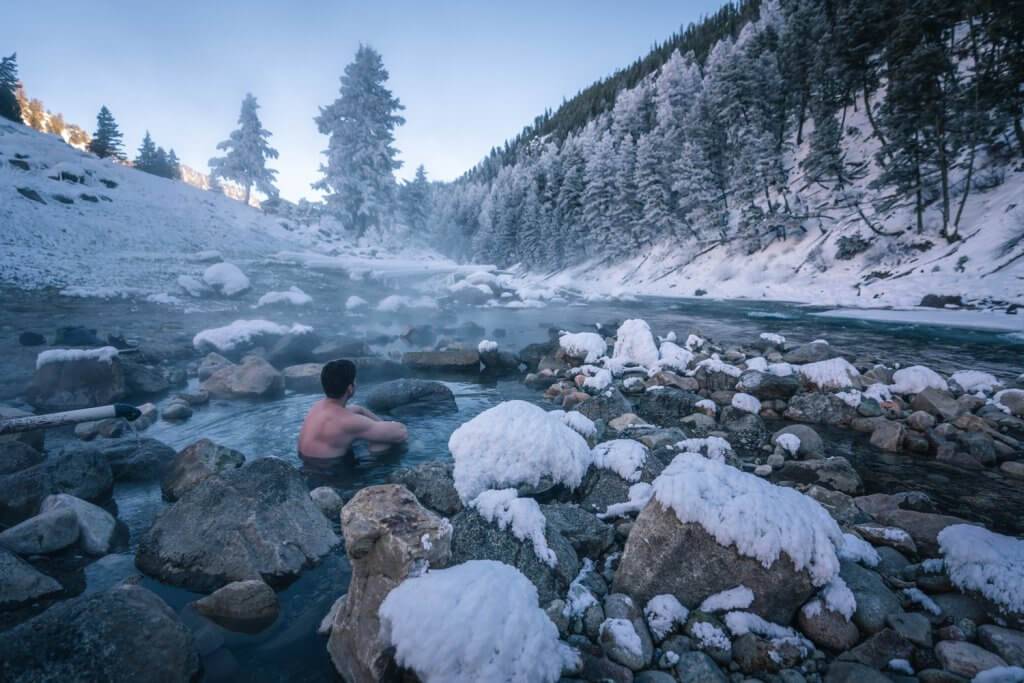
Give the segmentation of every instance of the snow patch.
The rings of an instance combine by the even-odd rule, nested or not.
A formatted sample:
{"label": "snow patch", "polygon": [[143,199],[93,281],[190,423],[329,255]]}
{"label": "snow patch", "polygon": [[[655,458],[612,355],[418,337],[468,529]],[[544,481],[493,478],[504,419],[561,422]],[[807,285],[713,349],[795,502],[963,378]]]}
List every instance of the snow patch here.
{"label": "snow patch", "polygon": [[654,596],[650,599],[644,609],[645,616],[652,635],[659,641],[663,640],[673,629],[676,625],[683,626],[689,615],[688,609],[680,603],[678,599],[672,594],[662,594]]}
{"label": "snow patch", "polygon": [[545,537],[546,521],[537,502],[531,498],[519,498],[514,488],[484,491],[469,504],[486,520],[494,523],[502,530],[509,530],[518,540],[531,542],[536,556],[551,568],[557,565],[557,559],[555,553],[548,545]]}
{"label": "snow patch", "polygon": [[265,294],[260,297],[256,306],[259,307],[281,303],[286,303],[299,306],[308,304],[312,302],[312,298],[302,290],[296,286],[292,286],[287,291],[272,291]]}
{"label": "snow patch", "polygon": [[840,389],[855,386],[860,376],[859,371],[844,358],[839,357],[797,366],[795,367],[801,376],[814,385],[823,389]]}
{"label": "snow patch", "polygon": [[755,597],[751,589],[742,584],[732,588],[716,593],[706,598],[699,607],[699,611],[710,613],[748,608],[753,602]]}
{"label": "snow patch", "polygon": [[614,472],[627,482],[635,482],[639,480],[641,472],[648,455],[648,449],[640,442],[630,439],[616,439],[598,444],[593,450],[593,463],[596,467],[610,470]]}
{"label": "snow patch", "polygon": [[761,402],[755,397],[749,394],[738,392],[733,395],[731,402],[731,406],[736,409],[745,412],[757,414],[761,411]]}
{"label": "snow patch", "polygon": [[617,332],[612,358],[617,361],[624,364],[630,363],[649,368],[656,366],[659,359],[659,352],[648,324],[643,319],[628,319],[621,324]]}
{"label": "snow patch", "polygon": [[36,370],[48,364],[71,362],[85,360],[92,360],[109,364],[119,355],[118,350],[110,345],[93,349],[51,349],[38,353],[36,361]]}
{"label": "snow patch", "polygon": [[938,535],[938,540],[948,574],[952,583],[962,590],[975,590],[1003,609],[1018,613],[1024,612],[1024,556],[1024,540],[995,533],[978,526],[958,524],[946,527]]}
{"label": "snow patch", "polygon": [[225,262],[210,265],[204,272],[202,277],[204,284],[223,295],[231,297],[250,289],[250,280],[236,265]]}
{"label": "snow patch", "polygon": [[288,334],[303,334],[312,332],[313,328],[305,325],[297,324],[288,327],[262,319],[254,320],[237,320],[225,326],[203,330],[193,337],[193,347],[202,352],[215,350],[221,353],[232,351],[241,345],[245,345],[262,336],[280,336]]}
{"label": "snow patch", "polygon": [[890,392],[898,394],[917,394],[929,387],[942,390],[947,390],[947,382],[937,373],[929,368],[920,365],[916,365],[898,370],[893,374],[893,384],[889,385]]}

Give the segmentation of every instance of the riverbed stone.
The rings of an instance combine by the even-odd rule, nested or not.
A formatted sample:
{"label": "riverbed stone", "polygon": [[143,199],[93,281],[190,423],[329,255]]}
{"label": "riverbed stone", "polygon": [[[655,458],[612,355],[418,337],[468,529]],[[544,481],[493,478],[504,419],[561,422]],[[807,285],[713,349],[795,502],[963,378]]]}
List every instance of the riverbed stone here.
{"label": "riverbed stone", "polygon": [[315,331],[307,329],[306,331],[286,334],[276,341],[269,349],[266,355],[266,360],[275,367],[280,368],[292,365],[314,361],[314,350],[321,345],[321,338]]}
{"label": "riverbed stone", "polygon": [[451,349],[440,351],[417,351],[404,353],[402,357],[402,363],[410,369],[415,371],[428,372],[479,373],[480,369],[480,358],[477,350]]}
{"label": "riverbed stone", "polygon": [[11,474],[0,476],[0,523],[14,524],[34,514],[45,497],[54,493],[67,493],[86,500],[95,501],[108,497],[113,489],[113,477],[109,463],[96,449],[75,445],[52,454],[41,463]]}
{"label": "riverbed stone", "polygon": [[44,513],[59,510],[70,510],[76,517],[78,528],[78,540],[83,550],[92,555],[104,555],[109,551],[114,541],[117,528],[117,521],[109,512],[89,502],[68,494],[61,493],[48,496],[42,503],[40,510]]}
{"label": "riverbed stone", "polygon": [[[334,622],[327,648],[335,667],[344,680],[354,682],[379,680],[392,663],[392,654],[380,637],[379,607],[388,593],[412,573],[426,567],[445,568],[451,561],[451,527],[439,516],[423,507],[408,489],[395,483],[368,487],[359,491],[343,508],[341,521],[347,554],[352,565],[352,576],[345,599]],[[425,535],[430,543],[422,542]]]}
{"label": "riverbed stone", "polygon": [[277,596],[273,589],[261,580],[244,580],[230,583],[218,589],[209,595],[198,600],[193,604],[198,612],[230,630],[253,632],[261,630],[275,621],[280,609]]}
{"label": "riverbed stone", "polygon": [[880,511],[875,514],[876,520],[883,524],[900,528],[908,532],[913,539],[920,552],[928,557],[938,556],[939,552],[937,536],[945,527],[955,524],[971,523],[957,517],[897,508],[893,509]]}
{"label": "riverbed stone", "polygon": [[56,509],[41,513],[0,532],[0,545],[13,552],[23,556],[52,553],[70,546],[78,540],[79,532],[77,517],[71,509]]}
{"label": "riverbed stone", "polygon": [[245,357],[240,364],[219,369],[203,382],[202,386],[213,398],[247,398],[251,399],[276,398],[284,392],[284,378],[272,365],[258,356],[251,355]]}
{"label": "riverbed stone", "polygon": [[544,604],[564,596],[570,583],[579,571],[579,559],[571,544],[557,529],[547,525],[544,532],[548,547],[555,553],[556,563],[553,568],[537,556],[530,541],[523,541],[515,537],[510,529],[500,530],[495,523],[489,522],[479,515],[475,509],[467,508],[451,519],[452,528],[451,555],[453,564],[474,560],[493,560],[506,563],[517,568],[537,587],[540,604]]}
{"label": "riverbed stone", "polygon": [[774,433],[771,440],[773,444],[777,443],[779,437],[785,434],[791,434],[800,439],[800,445],[796,454],[797,459],[821,459],[826,456],[824,440],[811,426],[804,424],[786,425]]}
{"label": "riverbed stone", "polygon": [[174,399],[166,405],[163,410],[162,417],[165,421],[176,422],[181,422],[190,418],[193,414],[192,404],[183,399]]}
{"label": "riverbed stone", "polygon": [[160,368],[134,361],[121,357],[120,361],[125,375],[125,381],[128,395],[149,395],[158,394],[168,390],[170,385]]}
{"label": "riverbed stone", "polygon": [[955,420],[962,412],[959,404],[948,391],[932,387],[928,387],[914,396],[910,405],[911,409],[924,411],[947,422]]}
{"label": "riverbed stone", "polygon": [[634,413],[643,419],[655,425],[666,427],[675,426],[679,423],[680,419],[689,415],[695,411],[695,405],[701,398],[698,394],[680,389],[666,387],[661,389],[649,390],[636,397],[634,401]]}
{"label": "riverbed stone", "polygon": [[800,631],[816,645],[830,650],[839,652],[847,650],[853,647],[859,642],[860,632],[856,625],[841,614],[831,610],[819,603],[820,607],[815,610],[801,609],[797,615],[797,621]]}
{"label": "riverbed stone", "polygon": [[597,516],[573,504],[557,503],[539,506],[548,526],[561,533],[574,549],[580,557],[598,557],[614,543],[615,533],[613,527],[597,518]]}
{"label": "riverbed stone", "polygon": [[[19,442],[41,453],[44,451],[46,430],[33,430],[31,431],[0,435],[0,454],[3,453],[2,449],[4,445],[10,442]],[[32,413],[10,406],[4,405],[0,405],[0,420],[13,419],[32,416]],[[0,473],[3,473],[3,466],[0,464]]]}
{"label": "riverbed stone", "polygon": [[463,509],[463,505],[454,485],[453,462],[435,460],[411,467],[396,470],[389,477],[390,482],[403,485],[411,491],[422,505],[444,517],[452,517]]}
{"label": "riverbed stone", "polygon": [[71,410],[106,405],[115,402],[129,395],[124,371],[117,356],[106,360],[87,358],[49,362],[37,368],[25,393],[26,401],[35,408],[48,412]]}
{"label": "riverbed stone", "polygon": [[366,407],[375,412],[384,412],[396,416],[455,413],[457,409],[454,395],[448,387],[440,382],[417,379],[396,379],[378,385],[372,388],[364,399]]}
{"label": "riverbed stone", "polygon": [[944,669],[958,675],[968,678],[972,678],[980,672],[990,668],[1006,666],[1007,662],[997,655],[971,643],[960,641],[945,640],[938,643],[935,647],[935,654]]}
{"label": "riverbed stone", "polygon": [[901,529],[873,524],[859,524],[854,527],[858,534],[874,546],[889,546],[912,556],[917,555],[917,548],[912,538],[908,533]]}
{"label": "riverbed stone", "polygon": [[304,363],[285,367],[282,371],[286,390],[302,393],[318,393],[322,392],[321,375],[323,364],[319,363]]}
{"label": "riverbed stone", "polygon": [[653,500],[639,514],[628,539],[615,577],[613,590],[628,594],[639,604],[644,604],[657,594],[671,593],[684,605],[692,609],[712,594],[743,584],[753,591],[755,598],[749,610],[775,623],[790,623],[797,609],[815,592],[809,574],[794,567],[792,561],[783,553],[768,569],[756,560],[739,554],[735,547],[720,545],[700,524],[682,523],[672,510]]}
{"label": "riverbed stone", "polygon": [[830,664],[824,679],[824,683],[892,683],[892,679],[873,668],[857,662],[836,659]]}
{"label": "riverbed stone", "polygon": [[157,439],[131,437],[111,442],[103,442],[95,446],[109,462],[115,480],[145,481],[158,478],[170,463],[175,454],[174,449]]}
{"label": "riverbed stone", "polygon": [[795,364],[803,364],[816,362],[836,357],[838,354],[829,344],[822,341],[814,341],[809,343],[803,344],[789,351],[783,355],[784,362]]}
{"label": "riverbed stone", "polygon": [[18,472],[43,462],[44,455],[34,448],[20,441],[9,440],[11,441],[0,441],[0,476]]}
{"label": "riverbed stone", "polygon": [[78,597],[52,607],[33,619],[6,632],[0,640],[0,680],[47,681],[75,680],[108,681],[188,681],[198,677],[200,665],[191,632],[180,622],[172,609],[151,591],[136,585],[122,584],[108,590]]}
{"label": "riverbed stone", "polygon": [[761,400],[781,399],[788,400],[800,390],[800,383],[796,375],[781,376],[756,370],[747,370],[740,375],[736,390],[752,395]]}
{"label": "riverbed stone", "polygon": [[680,683],[725,683],[729,680],[710,656],[703,652],[693,651],[679,653],[679,660],[675,666],[675,673]]}
{"label": "riverbed stone", "polygon": [[905,430],[904,425],[899,422],[888,420],[882,420],[877,423],[871,433],[870,442],[873,446],[882,450],[893,452],[898,452],[902,450]]}
{"label": "riverbed stone", "polygon": [[878,670],[885,668],[892,659],[909,659],[914,651],[911,642],[891,628],[885,628],[871,636],[855,647],[841,654],[838,658],[845,661],[854,661]]}
{"label": "riverbed stone", "polygon": [[159,514],[150,529],[141,536],[135,562],[141,570],[166,582],[196,591],[212,591],[229,582],[248,579],[261,579],[273,585],[294,577],[306,566],[318,560],[340,542],[329,523],[310,498],[302,477],[294,467],[277,458],[260,458],[242,467],[208,477]]}
{"label": "riverbed stone", "polygon": [[903,611],[901,601],[887,586],[879,574],[848,560],[840,560],[840,575],[854,595],[856,602],[856,608],[851,620],[863,631],[871,635],[880,631],[886,626],[886,617]]}
{"label": "riverbed stone", "polygon": [[615,418],[627,413],[635,413],[632,404],[624,397],[622,393],[613,387],[609,388],[597,395],[588,398],[575,407],[576,410],[593,421],[602,420],[607,423]]}
{"label": "riverbed stone", "polygon": [[780,470],[773,472],[772,479],[778,481],[791,481],[803,483],[814,483],[850,495],[860,493],[863,489],[863,482],[860,476],[846,458],[838,455],[824,459],[814,460],[786,461]]}
{"label": "riverbed stone", "polygon": [[329,486],[320,486],[310,491],[310,497],[328,520],[333,520],[337,518],[344,504],[344,500],[337,490]]}
{"label": "riverbed stone", "polygon": [[886,617],[886,624],[896,632],[913,644],[926,648],[931,648],[933,644],[931,623],[925,615],[919,612],[900,613],[890,614]]}
{"label": "riverbed stone", "polygon": [[200,381],[204,381],[220,370],[235,365],[232,361],[220,354],[215,352],[210,352],[201,361],[197,369],[197,376]]}
{"label": "riverbed stone", "polygon": [[161,482],[162,496],[169,501],[177,500],[208,477],[240,467],[245,463],[245,456],[238,451],[219,445],[208,439],[203,438],[177,453],[170,462]]}
{"label": "riverbed stone", "polygon": [[1024,667],[1024,632],[992,624],[984,624],[977,629],[978,640],[981,645],[1001,656],[1009,665]]}
{"label": "riverbed stone", "polygon": [[62,591],[62,586],[54,579],[40,572],[13,553],[0,546],[0,610],[12,609],[47,596],[53,595]]}
{"label": "riverbed stone", "polygon": [[604,513],[611,504],[627,502],[629,489],[634,483],[640,482],[651,483],[662,471],[665,465],[656,457],[648,456],[642,466],[640,476],[637,482],[628,482],[611,470],[593,467],[589,468],[576,494],[581,508],[587,512],[596,513]]}
{"label": "riverbed stone", "polygon": [[816,392],[796,394],[789,402],[784,415],[788,419],[795,421],[815,424],[838,425],[849,424],[856,414],[855,409],[833,394]]}

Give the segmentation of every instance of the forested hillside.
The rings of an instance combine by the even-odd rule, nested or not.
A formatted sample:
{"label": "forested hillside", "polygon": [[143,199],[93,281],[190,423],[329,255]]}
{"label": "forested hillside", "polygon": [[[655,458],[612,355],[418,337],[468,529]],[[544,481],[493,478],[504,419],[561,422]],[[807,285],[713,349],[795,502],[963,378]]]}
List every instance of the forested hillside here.
{"label": "forested hillside", "polygon": [[958,270],[1019,268],[1024,251],[1024,221],[1011,204],[997,226],[976,223],[989,206],[978,198],[1004,183],[1017,182],[1024,148],[1024,2],[869,0],[773,0],[732,6],[677,35],[629,68],[583,91],[554,114],[542,116],[522,134],[454,183],[436,186],[430,225],[436,240],[460,257],[508,266],[519,262],[534,272],[551,272],[589,260],[606,264],[658,249],[693,259],[714,250],[722,258],[750,256],[780,243],[802,244],[802,265],[816,271],[856,258],[866,281],[892,276],[891,260],[941,249],[944,254],[965,238],[992,245],[992,262],[981,264],[959,254]]}

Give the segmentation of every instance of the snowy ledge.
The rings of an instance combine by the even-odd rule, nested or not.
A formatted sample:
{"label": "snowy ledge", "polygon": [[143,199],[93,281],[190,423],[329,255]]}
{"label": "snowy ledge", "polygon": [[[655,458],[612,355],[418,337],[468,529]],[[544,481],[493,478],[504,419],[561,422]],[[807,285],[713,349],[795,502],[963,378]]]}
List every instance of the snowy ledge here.
{"label": "snowy ledge", "polygon": [[36,362],[36,370],[48,364],[84,360],[94,360],[110,364],[114,358],[118,356],[118,350],[110,345],[94,349],[51,349],[38,354]]}
{"label": "snowy ledge", "polygon": [[918,324],[994,331],[1024,333],[1024,316],[991,311],[968,310],[930,309],[919,308],[909,309],[874,309],[841,308],[812,314],[821,317],[863,320],[875,322]]}

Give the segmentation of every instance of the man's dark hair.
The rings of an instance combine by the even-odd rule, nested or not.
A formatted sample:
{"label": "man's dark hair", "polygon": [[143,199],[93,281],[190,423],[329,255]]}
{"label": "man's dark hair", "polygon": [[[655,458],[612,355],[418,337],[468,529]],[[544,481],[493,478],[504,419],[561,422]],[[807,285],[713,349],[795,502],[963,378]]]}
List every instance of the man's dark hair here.
{"label": "man's dark hair", "polygon": [[330,361],[325,364],[321,372],[321,382],[324,393],[329,398],[340,399],[354,382],[356,375],[356,365],[350,360],[339,359]]}

